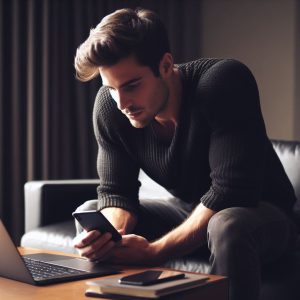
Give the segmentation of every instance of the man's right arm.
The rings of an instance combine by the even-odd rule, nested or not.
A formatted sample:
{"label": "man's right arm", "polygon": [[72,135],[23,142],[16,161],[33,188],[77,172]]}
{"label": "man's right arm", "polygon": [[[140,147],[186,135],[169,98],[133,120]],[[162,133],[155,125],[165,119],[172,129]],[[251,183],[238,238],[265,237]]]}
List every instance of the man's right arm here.
{"label": "man's right arm", "polygon": [[[97,167],[100,183],[97,189],[99,202],[98,207],[104,215],[121,234],[126,234],[131,232],[135,226],[137,221],[133,211],[137,211],[139,205],[138,200],[138,191],[140,184],[138,180],[139,167],[133,159],[134,154],[128,154],[128,147],[122,142],[127,133],[126,127],[131,125],[124,122],[123,116],[116,106],[107,89],[101,88],[98,93],[95,102],[93,114],[93,122],[95,135],[98,145]],[[76,237],[74,241],[74,245],[82,256],[92,259],[104,258],[115,245],[109,233],[102,233],[95,230],[88,232],[84,232]]]}

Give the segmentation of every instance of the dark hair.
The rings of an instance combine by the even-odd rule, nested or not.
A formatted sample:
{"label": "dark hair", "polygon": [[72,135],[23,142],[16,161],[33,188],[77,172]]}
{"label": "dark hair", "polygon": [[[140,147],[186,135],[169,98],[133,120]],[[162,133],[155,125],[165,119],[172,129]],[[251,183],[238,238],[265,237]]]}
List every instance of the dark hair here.
{"label": "dark hair", "polygon": [[134,10],[128,8],[118,10],[111,14],[104,17],[95,29],[91,29],[89,37],[77,50],[75,60],[76,77],[82,81],[87,81],[99,75],[98,67],[114,65],[123,58],[134,55],[139,63],[150,67],[157,77],[159,74],[159,64],[164,54],[170,51],[169,41],[166,30],[161,20],[157,14],[149,10],[141,9]]}

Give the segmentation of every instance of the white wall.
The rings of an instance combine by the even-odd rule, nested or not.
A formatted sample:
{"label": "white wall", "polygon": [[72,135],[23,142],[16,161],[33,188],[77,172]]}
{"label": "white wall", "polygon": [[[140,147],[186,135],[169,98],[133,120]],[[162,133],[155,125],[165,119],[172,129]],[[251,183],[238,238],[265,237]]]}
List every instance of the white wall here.
{"label": "white wall", "polygon": [[201,19],[202,34],[201,39],[201,57],[232,57],[244,62],[252,71],[259,85],[262,109],[268,133],[270,138],[285,139],[300,139],[300,134],[297,126],[300,106],[296,100],[296,29],[298,9],[297,0],[202,0]]}

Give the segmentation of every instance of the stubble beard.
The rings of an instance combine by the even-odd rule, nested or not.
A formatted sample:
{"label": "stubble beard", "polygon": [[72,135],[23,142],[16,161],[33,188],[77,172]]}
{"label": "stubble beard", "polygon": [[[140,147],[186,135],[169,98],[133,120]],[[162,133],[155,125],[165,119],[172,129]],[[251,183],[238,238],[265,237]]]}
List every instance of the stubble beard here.
{"label": "stubble beard", "polygon": [[136,128],[143,128],[150,124],[155,118],[155,117],[161,113],[166,109],[169,97],[169,92],[167,88],[165,90],[164,100],[158,108],[153,114],[146,116],[147,117],[143,120],[134,120],[129,118],[129,120],[132,126]]}
{"label": "stubble beard", "polygon": [[165,100],[162,104],[157,110],[157,111],[150,116],[147,116],[145,119],[141,120],[134,120],[129,118],[129,120],[132,126],[136,128],[143,128],[150,124],[155,118],[156,116],[162,112],[163,112],[167,105],[167,99],[165,99]]}
{"label": "stubble beard", "polygon": [[133,127],[138,128],[143,128],[147,126],[147,125],[151,123],[151,122],[154,118],[154,117],[152,118],[147,118],[147,120],[138,121],[136,120],[129,119],[130,122]]}

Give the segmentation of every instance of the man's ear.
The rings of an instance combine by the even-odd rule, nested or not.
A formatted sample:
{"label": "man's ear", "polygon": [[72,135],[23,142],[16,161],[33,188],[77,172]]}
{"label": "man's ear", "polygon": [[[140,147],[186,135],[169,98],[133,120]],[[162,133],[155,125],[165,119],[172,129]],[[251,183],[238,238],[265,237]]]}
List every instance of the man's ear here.
{"label": "man's ear", "polygon": [[164,79],[168,78],[172,73],[173,71],[173,67],[174,63],[173,62],[173,58],[171,53],[165,53],[162,58],[160,62],[159,67],[160,76]]}

